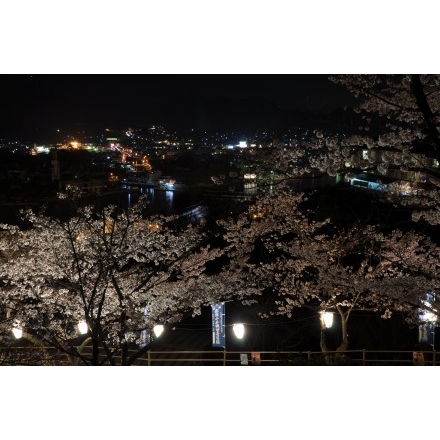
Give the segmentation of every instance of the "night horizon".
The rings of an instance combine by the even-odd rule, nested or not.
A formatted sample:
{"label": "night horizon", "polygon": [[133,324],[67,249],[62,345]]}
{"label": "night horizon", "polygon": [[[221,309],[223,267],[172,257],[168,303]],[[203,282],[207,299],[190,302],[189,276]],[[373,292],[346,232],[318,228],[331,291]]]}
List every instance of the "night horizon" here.
{"label": "night horizon", "polygon": [[201,131],[236,130],[278,129],[289,124],[295,125],[305,114],[309,119],[347,106],[353,105],[355,101],[343,87],[332,83],[323,74],[297,75],[185,75],[181,74],[147,75],[90,74],[70,75],[4,75],[0,76],[1,92],[7,113],[0,123],[0,137],[33,137],[38,141],[53,135],[56,131],[95,130],[108,127],[120,130],[152,124],[158,124],[181,130],[194,129]]}

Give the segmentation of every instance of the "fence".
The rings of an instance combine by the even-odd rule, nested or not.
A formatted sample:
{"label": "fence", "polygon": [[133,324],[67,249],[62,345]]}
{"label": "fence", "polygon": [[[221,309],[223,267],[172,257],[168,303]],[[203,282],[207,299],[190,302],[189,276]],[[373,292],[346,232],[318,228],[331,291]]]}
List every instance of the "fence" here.
{"label": "fence", "polygon": [[152,351],[148,352],[146,358],[141,360],[146,365],[152,366],[157,365],[222,365],[226,366],[249,365],[269,366],[322,365],[352,365],[356,366],[391,365],[438,365],[435,351],[395,351],[373,350],[351,350],[343,352],[333,352],[309,351],[305,352],[283,351],[246,352],[240,351],[205,351],[201,352],[189,351],[164,351],[158,352]]}
{"label": "fence", "polygon": [[[302,365],[315,366],[323,365],[346,366],[374,366],[439,365],[436,351],[396,351],[374,350],[350,350],[343,352],[298,351],[263,351],[259,352],[218,350],[206,351],[158,351],[150,350],[132,364],[138,366],[262,366],[298,366]],[[0,347],[0,365],[87,365],[83,361],[79,361],[52,347]],[[110,365],[103,353],[100,358],[101,365]],[[87,358],[90,354],[87,348],[81,353]],[[120,356],[113,356],[116,362],[120,361]],[[135,350],[129,353],[134,354]]]}

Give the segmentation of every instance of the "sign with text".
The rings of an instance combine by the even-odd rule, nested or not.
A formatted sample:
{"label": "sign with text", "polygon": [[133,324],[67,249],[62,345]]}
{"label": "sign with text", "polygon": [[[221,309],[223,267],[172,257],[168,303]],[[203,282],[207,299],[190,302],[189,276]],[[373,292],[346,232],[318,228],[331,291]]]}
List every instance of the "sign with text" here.
{"label": "sign with text", "polygon": [[419,335],[418,342],[421,343],[426,343],[430,345],[434,345],[434,337],[435,327],[434,323],[430,322],[427,322],[419,324]]}
{"label": "sign with text", "polygon": [[224,303],[217,304],[211,305],[212,313],[212,347],[225,347],[225,320]]}
{"label": "sign with text", "polygon": [[139,348],[143,348],[151,342],[151,337],[150,333],[148,329],[148,320],[149,312],[148,307],[145,307],[144,312],[144,317],[145,329],[141,331],[140,337],[139,340]]}

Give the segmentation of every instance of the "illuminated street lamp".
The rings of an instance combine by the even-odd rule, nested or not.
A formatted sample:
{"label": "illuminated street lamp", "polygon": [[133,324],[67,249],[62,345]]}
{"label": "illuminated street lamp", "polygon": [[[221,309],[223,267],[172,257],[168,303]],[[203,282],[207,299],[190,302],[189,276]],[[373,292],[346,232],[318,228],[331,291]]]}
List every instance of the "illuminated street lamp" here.
{"label": "illuminated street lamp", "polygon": [[88,327],[86,322],[84,321],[82,321],[78,323],[78,329],[81,335],[84,335],[88,333]]}
{"label": "illuminated street lamp", "polygon": [[23,335],[23,330],[21,328],[15,327],[13,329],[12,327],[12,332],[14,335],[16,339],[20,339]]}
{"label": "illuminated street lamp", "polygon": [[162,334],[164,330],[164,326],[162,325],[156,325],[153,327],[153,331],[157,339],[158,338],[159,338],[161,334]]}
{"label": "illuminated street lamp", "polygon": [[244,324],[240,323],[233,325],[233,330],[235,335],[238,339],[242,339],[243,338],[245,329],[244,328]]}
{"label": "illuminated street lamp", "polygon": [[320,325],[321,329],[320,332],[321,336],[320,339],[320,343],[321,349],[323,352],[328,351],[327,347],[326,338],[326,330],[331,328],[333,324],[333,313],[325,311],[321,311],[320,314]]}
{"label": "illuminated street lamp", "polygon": [[323,328],[331,328],[333,324],[333,313],[324,311],[322,312],[320,312],[321,318],[321,324]]}
{"label": "illuminated street lamp", "polygon": [[[23,329],[20,320],[16,319],[14,319],[12,326],[12,332],[14,335],[16,339],[18,339],[22,338],[23,334]],[[7,317],[11,316],[10,315],[9,309],[7,312]]]}

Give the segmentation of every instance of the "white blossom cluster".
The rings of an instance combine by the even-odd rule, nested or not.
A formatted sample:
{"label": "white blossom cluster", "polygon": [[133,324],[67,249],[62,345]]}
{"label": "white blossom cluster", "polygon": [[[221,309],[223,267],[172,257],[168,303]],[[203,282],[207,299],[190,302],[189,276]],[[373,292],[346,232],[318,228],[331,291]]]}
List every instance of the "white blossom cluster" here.
{"label": "white blossom cluster", "polygon": [[[265,202],[273,205],[258,209],[271,214],[249,223],[242,219],[242,224],[234,227],[235,235],[227,238],[237,243],[234,248],[241,265],[265,287],[274,290],[277,313],[291,315],[296,308],[313,301],[322,310],[331,307],[339,312],[345,324],[353,307],[381,311],[383,317],[389,317],[393,310],[406,311],[408,320],[415,322],[417,307],[423,305],[421,300],[427,292],[435,292],[439,287],[439,246],[426,237],[409,232],[381,234],[379,228],[362,228],[322,235],[317,232],[322,226],[316,223],[316,231],[311,230],[311,224],[292,203],[299,203],[297,196],[289,196],[281,191],[282,197],[269,197]],[[423,221],[432,227],[440,224],[440,75],[342,75],[331,78],[334,82],[346,86],[361,102],[355,110],[359,116],[359,125],[355,131],[329,135],[315,129],[314,139],[276,150],[256,151],[253,157],[255,170],[269,179],[260,178],[261,189],[269,185],[272,192],[276,189],[275,183],[324,174],[353,179],[358,173],[367,173],[375,177],[385,201],[412,210],[412,221]],[[277,255],[265,264],[251,264],[250,249],[256,249],[257,244],[260,251],[263,247],[267,255]],[[348,343],[345,327],[341,346],[346,347]],[[384,177],[395,178],[393,183],[384,185]],[[347,264],[349,257],[358,263],[353,266]]]}
{"label": "white blossom cluster", "polygon": [[65,222],[29,211],[23,215],[32,227],[25,229],[1,224],[0,251],[2,262],[0,269],[1,291],[1,309],[6,312],[9,319],[3,322],[3,332],[10,330],[13,321],[19,322],[22,327],[45,343],[58,348],[73,356],[81,357],[74,345],[78,334],[77,323],[86,321],[94,353],[88,363],[97,363],[98,354],[106,356],[108,363],[130,363],[129,348],[136,350],[142,330],[150,330],[156,324],[166,324],[178,321],[185,312],[199,314],[201,306],[218,302],[237,285],[232,278],[222,281],[221,275],[210,277],[206,274],[206,263],[217,259],[220,251],[209,247],[206,235],[200,227],[190,225],[178,229],[170,219],[161,217],[145,219],[142,215],[145,200],[141,200],[138,204],[128,210],[118,213],[114,206],[107,207],[99,214],[90,207],[80,209],[77,215]]}
{"label": "white blossom cluster", "polygon": [[291,316],[299,307],[311,307],[317,310],[332,310],[340,314],[343,324],[341,350],[348,348],[348,336],[347,323],[352,310],[366,310],[380,312],[383,317],[390,317],[393,310],[405,313],[409,322],[416,322],[422,294],[438,289],[440,280],[437,274],[440,268],[438,247],[420,234],[396,231],[385,234],[373,226],[356,226],[346,229],[338,228],[328,220],[316,221],[312,212],[305,211],[303,206],[307,200],[304,194],[293,193],[288,189],[280,187],[276,194],[264,196],[235,222],[222,223],[226,230],[225,240],[229,243],[230,269],[233,274],[241,270],[248,281],[260,287],[261,294],[269,295],[273,307],[270,313]]}

